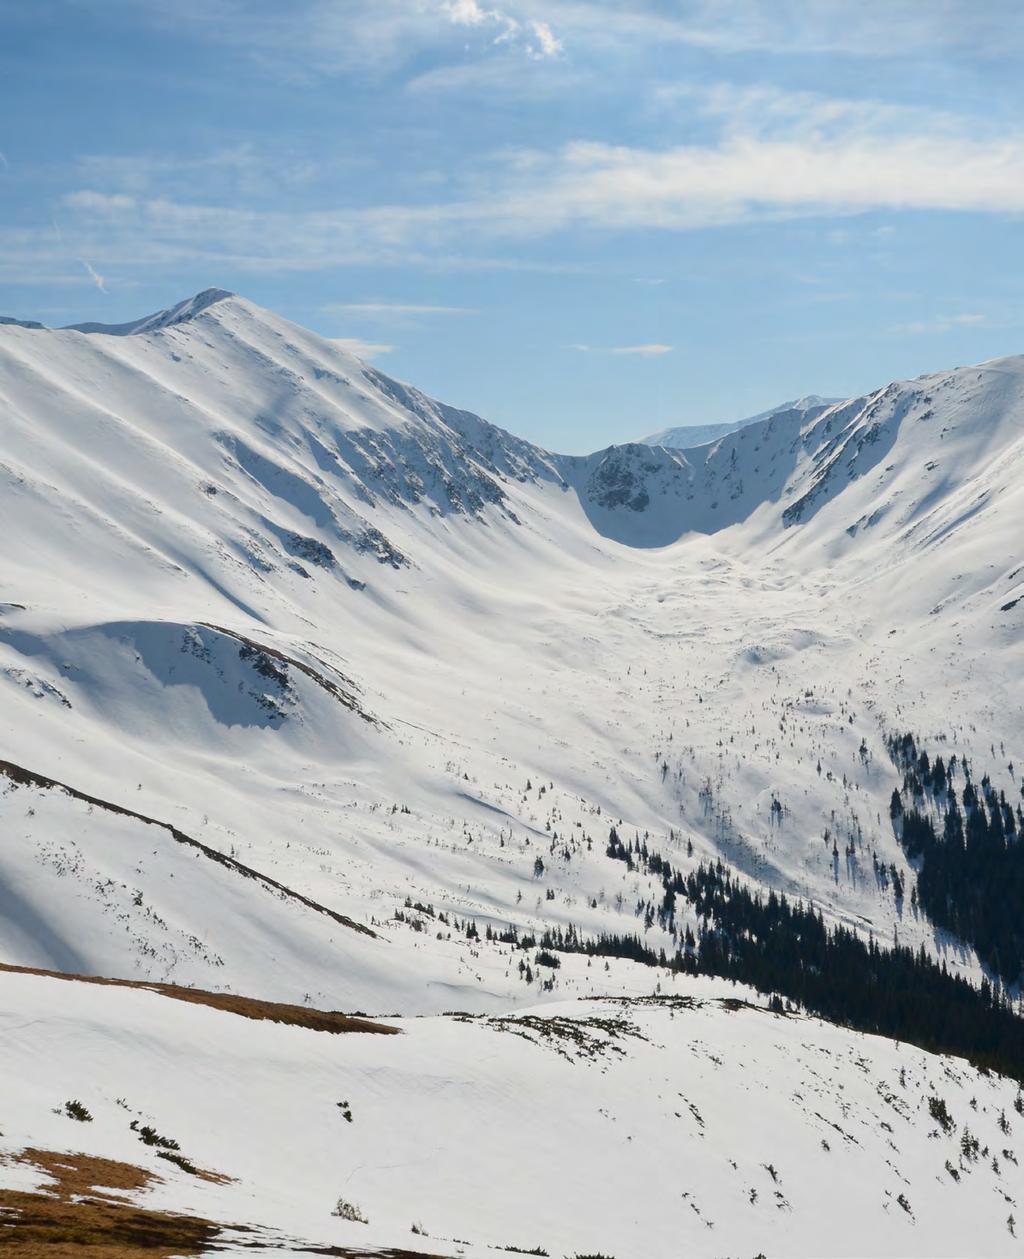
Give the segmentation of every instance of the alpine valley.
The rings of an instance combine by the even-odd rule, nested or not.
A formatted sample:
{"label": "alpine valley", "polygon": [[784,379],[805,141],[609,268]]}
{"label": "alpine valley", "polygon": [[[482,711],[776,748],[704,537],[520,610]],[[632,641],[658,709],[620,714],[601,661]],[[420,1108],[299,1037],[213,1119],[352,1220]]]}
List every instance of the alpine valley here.
{"label": "alpine valley", "polygon": [[854,400],[802,399],[686,449],[664,434],[582,457],[553,454],[390,378],[333,343],[225,291],[211,290],[134,324],[54,330],[5,319],[0,331],[0,1239],[20,1259],[44,1254],[55,1211],[148,1254],[536,1255],[663,1259],[685,1256],[1018,1255],[1024,1231],[1024,1024],[1018,1008],[1024,948],[1024,355],[889,384]]}

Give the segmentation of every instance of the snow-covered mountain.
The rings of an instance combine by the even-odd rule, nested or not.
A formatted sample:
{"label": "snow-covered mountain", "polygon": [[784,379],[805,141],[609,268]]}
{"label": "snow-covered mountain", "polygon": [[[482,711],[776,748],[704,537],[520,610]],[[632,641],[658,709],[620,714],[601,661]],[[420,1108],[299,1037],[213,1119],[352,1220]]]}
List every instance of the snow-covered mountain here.
{"label": "snow-covered mountain", "polygon": [[820,411],[841,401],[841,398],[826,398],[812,394],[801,398],[787,401],[750,417],[730,423],[706,424],[689,424],[664,428],[641,439],[643,444],[680,449],[689,449],[715,441],[730,433],[788,411],[797,411],[806,414],[813,411]]}
{"label": "snow-covered mountain", "polygon": [[[890,739],[906,732],[1019,802],[1024,622],[1024,356],[888,385],[860,399],[777,409],[712,443],[680,449],[636,443],[573,458],[546,451],[392,379],[328,341],[238,297],[213,289],[134,324],[59,330],[0,326],[0,697],[0,961],[20,967],[184,985],[316,1008],[431,1018],[394,1041],[438,1056],[436,1074],[395,1076],[346,1055],[377,1040],[270,1028],[281,1071],[337,1071],[398,1103],[457,1083],[458,1102],[423,1113],[435,1136],[449,1115],[452,1136],[414,1156],[434,1163],[472,1147],[474,1101],[495,1086],[472,1065],[492,1031],[443,1011],[501,1019],[529,1007],[531,1036],[557,1039],[570,1007],[593,1019],[602,999],[700,996],[709,981],[667,966],[709,917],[669,884],[721,859],[745,888],[779,891],[865,943],[907,945],[976,983],[992,965],[916,903],[918,867],[889,811],[904,778]],[[806,1082],[823,1036],[845,1064],[837,1073],[880,1098],[900,1050],[793,1016],[798,1056],[774,1015],[707,1011],[708,1029],[689,1033],[684,1009],[633,1010],[644,1037],[615,1036],[605,1087],[616,1140],[590,1152],[604,1170],[621,1166],[637,1207],[619,1232],[570,1228],[596,1172],[584,1161],[561,1199],[522,1185],[524,1243],[667,1256],[678,1237],[696,1254],[756,1252],[821,1253],[820,1229],[842,1196],[793,1192],[825,1138],[845,1159],[835,1183],[864,1180],[838,1253],[963,1253],[939,1195],[960,1192],[985,1253],[1009,1252],[1017,1166],[985,1138],[1002,1180],[945,1172],[924,1082],[948,1070],[994,1116],[1009,1085],[980,1082],[973,1068],[918,1051],[903,1140],[857,1101],[832,1093],[830,1064]],[[187,1147],[259,1199],[268,1176],[303,1176],[268,1155],[260,1174],[199,1137],[204,1111],[151,1082],[175,1039],[229,1037],[231,1054],[201,1077],[215,1093],[240,1059],[237,1103],[272,1084],[254,1065],[268,1031],[172,1003],[151,1023],[146,995],[0,975],[12,1026],[70,991],[77,1015],[56,1027],[61,1083],[39,1079],[21,1101],[14,1132],[56,1150],[61,1135],[32,1118],[70,1089],[105,1116],[68,1136],[113,1134],[118,1073],[71,1068],[89,1026],[98,1062],[114,1043],[145,1041],[133,1111],[160,1125],[169,1107],[197,1128]],[[666,1115],[691,1115],[674,1042],[714,1045],[698,1086],[716,1093],[715,1173],[698,1195],[689,1173],[658,1179],[621,1144],[667,1141],[648,1113],[621,1129],[641,1077]],[[743,1164],[727,1098],[769,1086],[784,1067],[801,1097],[791,1119],[801,1155],[781,1184],[754,1185],[752,1165],[730,1173],[772,1205],[772,1224],[732,1221],[729,1158]],[[476,1204],[460,1226],[454,1199],[423,1223],[479,1246],[518,1243],[522,1228],[494,1231],[497,1207],[467,1189]],[[375,1244],[395,1246],[422,1203],[379,1178],[364,1192]],[[338,1169],[338,1192],[365,1162],[413,1159],[405,1147],[315,1136],[305,1153]],[[535,1155],[546,1184],[577,1155],[554,1140]],[[205,1210],[237,1223],[240,1203],[204,1187]],[[505,1186],[529,1124],[486,1173]],[[560,1082],[545,1075],[531,1106],[548,1116]],[[124,1133],[88,1146],[94,1155],[124,1157]],[[957,1137],[983,1126],[956,1095]],[[782,1120],[762,1097],[756,1119],[769,1132]],[[252,1141],[243,1124],[225,1139],[237,1152]],[[939,813],[944,798],[929,787],[919,806]],[[338,1245],[370,1230],[338,1223]],[[270,1145],[294,1139],[268,1121]]]}

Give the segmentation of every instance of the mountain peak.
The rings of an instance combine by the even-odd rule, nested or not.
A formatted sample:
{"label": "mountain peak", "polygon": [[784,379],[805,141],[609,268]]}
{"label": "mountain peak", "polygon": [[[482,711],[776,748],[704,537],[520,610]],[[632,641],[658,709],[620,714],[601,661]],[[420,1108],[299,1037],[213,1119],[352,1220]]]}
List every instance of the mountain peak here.
{"label": "mountain peak", "polygon": [[230,291],[218,288],[208,288],[172,306],[136,320],[120,324],[106,324],[98,322],[89,322],[67,325],[64,330],[92,334],[123,336],[141,334],[160,330],[190,321],[214,305],[236,295]]}

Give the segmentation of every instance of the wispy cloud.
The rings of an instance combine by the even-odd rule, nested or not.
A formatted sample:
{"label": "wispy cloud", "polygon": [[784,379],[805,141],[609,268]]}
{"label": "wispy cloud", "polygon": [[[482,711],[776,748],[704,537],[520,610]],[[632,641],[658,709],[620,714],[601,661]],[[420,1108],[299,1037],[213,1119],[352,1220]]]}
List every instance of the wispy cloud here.
{"label": "wispy cloud", "polygon": [[398,303],[380,302],[378,303],[329,303],[322,308],[325,313],[334,314],[340,313],[365,315],[371,317],[385,319],[397,317],[428,315],[457,315],[475,313],[471,308],[457,306],[408,303]]}
{"label": "wispy cloud", "polygon": [[521,44],[528,57],[539,60],[557,56],[562,50],[562,43],[556,36],[548,22],[537,18],[524,19],[513,15],[509,8],[491,8],[481,5],[478,0],[441,0],[441,9],[454,24],[466,27],[489,28],[492,45]]}
{"label": "wispy cloud", "polygon": [[249,54],[266,72],[302,77],[393,68],[437,49],[459,52],[458,37],[479,37],[484,48],[502,48],[545,59],[557,56],[563,45],[592,52],[634,52],[675,44],[730,55],[754,52],[791,58],[830,54],[877,60],[923,57],[1012,58],[1024,49],[1024,17],[1013,0],[929,0],[858,0],[786,0],[786,4],[751,0],[632,0],[474,0],[294,0],[286,6],[254,4],[252,0],[105,0],[105,6],[128,20],[157,22],[199,39],[229,45]]}
{"label": "wispy cloud", "polygon": [[334,155],[312,159],[247,143],[217,147],[207,152],[110,154],[92,153],[79,156],[74,165],[75,178],[85,185],[132,195],[145,195],[183,182],[206,193],[251,198],[277,190],[284,183],[290,186],[308,186],[327,172],[349,165]]}
{"label": "wispy cloud", "polygon": [[952,315],[937,315],[931,318],[894,325],[889,330],[892,335],[924,335],[941,334],[968,327],[984,326],[986,318],[983,314],[973,313],[963,313]]}
{"label": "wispy cloud", "polygon": [[288,5],[254,4],[252,0],[105,0],[110,10],[119,10],[123,21],[146,21],[205,42],[230,47],[246,54],[260,71],[297,84],[319,78],[356,73],[363,76],[385,74],[429,55],[462,59],[467,51],[493,55],[504,53],[523,62],[556,58],[562,47],[552,9],[540,0],[505,0],[493,5],[474,0],[291,0]]}
{"label": "wispy cloud", "polygon": [[535,20],[530,23],[533,38],[533,42],[528,45],[528,51],[534,56],[540,58],[557,56],[563,49],[562,42],[556,37],[547,21]]}
{"label": "wispy cloud", "polygon": [[370,342],[359,338],[329,338],[331,343],[361,358],[371,358],[393,352],[397,347],[391,344]]}
{"label": "wispy cloud", "polygon": [[404,83],[404,91],[414,95],[463,94],[467,96],[482,96],[489,99],[549,100],[580,92],[584,85],[591,87],[595,77],[577,65],[570,65],[563,59],[550,57],[532,58],[526,73],[520,58],[492,57],[453,62],[447,61],[416,73]]}
{"label": "wispy cloud", "polygon": [[[713,128],[704,141],[659,148],[614,144],[597,140],[573,141],[548,149],[510,150],[480,155],[450,174],[448,198],[338,207],[309,208],[267,207],[261,198],[227,195],[215,185],[191,202],[180,198],[178,178],[157,179],[144,158],[103,185],[99,178],[64,196],[61,220],[76,257],[89,257],[99,271],[127,266],[171,269],[203,258],[242,273],[285,273],[351,265],[557,267],[560,260],[532,264],[523,241],[579,232],[674,232],[813,216],[835,219],[869,211],[938,211],[983,214],[1017,214],[1024,211],[1024,129],[999,131],[995,123],[951,114],[802,92],[716,87],[689,98]],[[46,229],[2,233],[0,249],[21,262],[48,256],[55,267],[63,262]],[[413,302],[366,302],[338,308],[378,320],[463,313],[460,308]],[[228,161],[249,165],[247,152],[228,151]],[[95,157],[92,174],[103,168],[103,158]]]}
{"label": "wispy cloud", "polygon": [[762,0],[679,0],[670,6],[657,0],[620,0],[612,5],[600,0],[535,0],[518,8],[542,11],[573,44],[605,46],[681,44],[726,54],[755,52],[789,57],[834,54],[880,60],[941,55],[1011,57],[1024,46],[1024,24],[1019,6],[1010,1],[981,5],[972,0],[862,0],[854,6],[847,0],[788,0],[784,3],[766,3]]}
{"label": "wispy cloud", "polygon": [[83,258],[80,261],[90,280],[99,291],[105,294],[108,292],[105,281],[103,276],[99,274],[89,261]]}
{"label": "wispy cloud", "polygon": [[607,354],[621,356],[656,357],[673,352],[674,346],[660,343],[650,343],[624,346],[598,347],[578,343],[567,347],[573,350],[585,353]]}
{"label": "wispy cloud", "polygon": [[633,355],[645,357],[657,357],[672,352],[674,347],[670,345],[659,343],[647,343],[628,346],[612,347],[610,351],[613,355]]}

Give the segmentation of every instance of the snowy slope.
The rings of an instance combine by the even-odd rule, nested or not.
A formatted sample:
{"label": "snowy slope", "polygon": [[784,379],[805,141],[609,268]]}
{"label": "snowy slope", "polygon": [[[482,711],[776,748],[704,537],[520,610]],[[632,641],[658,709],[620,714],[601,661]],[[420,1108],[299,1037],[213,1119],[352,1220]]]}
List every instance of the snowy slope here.
{"label": "snowy slope", "polygon": [[[1021,1194],[1019,1094],[1009,1082],[946,1059],[794,1015],[770,1014],[748,991],[709,981],[677,981],[660,999],[565,1002],[508,1018],[391,1020],[399,1035],[325,1032],[261,1021],[148,992],[0,972],[0,1068],[20,1085],[4,1097],[0,1191],[53,1183],[24,1149],[88,1154],[139,1166],[156,1179],[130,1200],[149,1210],[183,1211],[227,1226],[211,1253],[292,1253],[316,1247],[400,1247],[420,1255],[490,1256],[511,1248],[555,1255],[673,1256],[677,1255],[986,1256],[1017,1254]],[[143,1126],[174,1142],[193,1168],[229,1179],[214,1184],[172,1164],[138,1137]],[[339,1197],[359,1212],[366,1223],[333,1217]],[[92,1121],[76,1123],[63,1111],[67,1100],[84,1105]]]}
{"label": "snowy slope", "polygon": [[[10,962],[201,984],[376,1011],[503,1008],[539,997],[493,948],[396,920],[407,898],[484,926],[634,932],[636,902],[652,885],[603,854],[610,823],[644,834],[683,869],[718,854],[756,881],[813,899],[833,920],[930,949],[977,975],[972,956],[896,905],[875,863],[909,872],[886,815],[896,774],[881,744],[885,733],[909,728],[974,758],[1012,793],[1021,731],[1021,481],[1024,358],[897,384],[817,413],[791,408],[693,451],[624,445],[582,459],[553,455],[391,380],[330,343],[236,297],[212,290],[157,316],[107,332],[0,328],[0,515],[7,544],[0,609],[1,758],[38,777],[4,789],[0,948]],[[577,995],[595,981],[567,965],[551,995]],[[199,844],[256,872],[253,878],[202,854]],[[92,799],[67,797],[49,779]]]}
{"label": "snowy slope", "polygon": [[[628,444],[576,458],[550,453],[382,374],[331,343],[235,296],[213,289],[157,314],[116,328],[0,327],[0,962],[179,985],[401,1019],[401,1037],[333,1036],[247,1020],[134,991],[2,973],[5,1071],[27,1084],[0,1116],[6,1150],[75,1148],[136,1162],[141,1151],[118,1097],[232,1185],[168,1178],[152,1200],[325,1243],[389,1245],[444,1254],[514,1244],[568,1254],[821,1254],[906,1254],[1012,1253],[1017,1168],[990,1131],[1015,1090],[966,1066],[810,1020],[707,1004],[675,1008],[646,1000],[667,993],[722,997],[724,987],[619,958],[567,953],[550,969],[509,940],[554,929],[638,938],[672,955],[695,912],[680,903],[673,932],[642,908],[663,893],[657,878],[606,853],[611,826],[686,871],[720,857],[749,884],[781,890],[870,939],[918,946],[975,981],[983,973],[972,952],[894,894],[891,872],[915,884],[887,811],[900,777],[884,738],[912,729],[923,746],[966,758],[1018,801],[1024,722],[1024,356],[892,384],[860,399],[777,409],[703,446]],[[49,1113],[76,1095],[97,1114],[92,1127]],[[332,1202],[351,1193],[372,1224],[333,1221]],[[958,1128],[937,1134],[929,1096],[946,1096]],[[529,1009],[550,1021],[512,1026],[481,1021]],[[977,1162],[959,1149],[965,1125],[990,1149]],[[339,1145],[336,1101],[352,1100],[355,1123]],[[588,1050],[558,1051],[579,1016]],[[0,1170],[0,1187],[36,1174],[13,1162]],[[168,1062],[196,1063],[185,1095]],[[622,1185],[594,1205],[594,1182]]]}
{"label": "snowy slope", "polygon": [[681,449],[689,449],[715,441],[724,436],[747,426],[795,409],[805,416],[810,412],[819,412],[842,400],[838,398],[824,398],[817,395],[808,395],[802,398],[790,400],[747,418],[730,423],[710,424],[690,424],[664,428],[640,440],[643,444]]}

